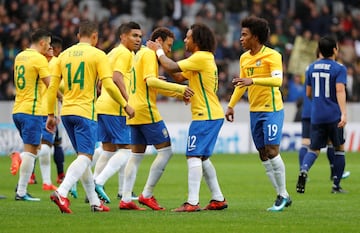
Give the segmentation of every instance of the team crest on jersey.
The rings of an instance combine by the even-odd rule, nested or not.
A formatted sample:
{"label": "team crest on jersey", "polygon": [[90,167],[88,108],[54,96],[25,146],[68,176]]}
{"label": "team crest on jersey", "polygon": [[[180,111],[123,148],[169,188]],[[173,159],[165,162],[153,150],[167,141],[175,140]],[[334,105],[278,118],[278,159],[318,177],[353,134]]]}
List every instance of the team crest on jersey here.
{"label": "team crest on jersey", "polygon": [[256,66],[258,66],[258,68],[261,64],[261,60],[257,60],[256,62]]}

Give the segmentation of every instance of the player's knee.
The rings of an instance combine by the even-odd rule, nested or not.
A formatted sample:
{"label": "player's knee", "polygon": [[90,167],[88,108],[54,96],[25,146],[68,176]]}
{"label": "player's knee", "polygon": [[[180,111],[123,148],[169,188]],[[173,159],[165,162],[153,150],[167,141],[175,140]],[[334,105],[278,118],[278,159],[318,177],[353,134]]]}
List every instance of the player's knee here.
{"label": "player's knee", "polygon": [[279,154],[279,146],[277,145],[267,145],[265,148],[266,153],[267,157],[271,159],[272,158],[273,158]]}
{"label": "player's knee", "polygon": [[262,149],[258,149],[259,153],[259,156],[261,161],[265,161],[269,159],[268,158],[265,148],[260,148]]}

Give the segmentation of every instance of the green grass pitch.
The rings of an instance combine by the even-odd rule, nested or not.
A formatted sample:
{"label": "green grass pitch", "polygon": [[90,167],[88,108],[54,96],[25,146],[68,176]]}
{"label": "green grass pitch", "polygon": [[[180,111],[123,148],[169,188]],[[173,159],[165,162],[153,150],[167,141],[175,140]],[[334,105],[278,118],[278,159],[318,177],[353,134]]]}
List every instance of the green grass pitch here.
{"label": "green grass pitch", "polygon": [[[329,166],[326,155],[322,153],[310,172],[305,194],[298,194],[295,190],[298,172],[298,163],[297,152],[285,152],[281,154],[286,165],[287,175],[287,188],[293,200],[293,205],[281,212],[273,213],[265,210],[273,204],[275,193],[256,154],[243,155],[213,155],[212,160],[216,168],[219,181],[229,205],[228,209],[221,211],[204,211],[193,213],[176,213],[169,211],[186,201],[187,189],[187,167],[184,155],[174,155],[160,181],[155,189],[155,195],[161,205],[168,208],[164,211],[121,211],[117,208],[119,202],[116,198],[117,190],[117,175],[111,178],[105,185],[107,193],[112,201],[109,205],[111,211],[107,213],[92,213],[88,204],[84,204],[84,192],[81,184],[78,185],[79,199],[69,197],[73,214],[61,214],[57,206],[49,200],[50,192],[41,190],[41,176],[38,163],[36,169],[38,184],[29,185],[28,191],[34,196],[42,198],[40,202],[26,202],[14,201],[14,188],[19,176],[12,176],[9,171],[10,163],[10,158],[6,156],[0,157],[0,193],[8,198],[0,201],[0,232],[8,233],[15,232],[51,233],[72,232],[94,232],[151,233],[155,232],[164,233],[196,232],[213,233],[251,232],[258,233],[292,233],[323,232],[328,233],[337,232],[360,232],[360,171],[359,167],[360,157],[358,153],[347,153],[346,158],[347,162],[346,169],[352,172],[348,179],[342,181],[342,187],[350,192],[346,194],[330,194],[331,184],[329,177]],[[134,191],[139,195],[144,185],[153,156],[146,156],[139,169]],[[211,198],[204,181],[201,186],[200,205],[205,206]],[[73,160],[75,156],[66,156],[66,166]],[[55,164],[52,168],[54,184],[56,179],[55,172]]]}

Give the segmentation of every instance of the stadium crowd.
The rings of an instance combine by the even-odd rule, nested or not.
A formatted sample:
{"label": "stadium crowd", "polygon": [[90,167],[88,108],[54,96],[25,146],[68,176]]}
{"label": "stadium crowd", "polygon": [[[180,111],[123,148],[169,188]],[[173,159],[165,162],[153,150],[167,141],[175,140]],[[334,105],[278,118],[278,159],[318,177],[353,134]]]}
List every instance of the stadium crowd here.
{"label": "stadium crowd", "polygon": [[188,26],[195,22],[203,22],[212,28],[216,35],[218,43],[216,54],[216,60],[219,71],[219,88],[218,95],[221,101],[228,101],[232,93],[233,87],[231,80],[239,74],[239,58],[243,51],[239,42],[241,28],[239,23],[245,16],[254,15],[268,19],[271,28],[269,46],[279,51],[283,56],[284,78],[282,90],[284,101],[291,102],[298,102],[302,95],[305,67],[314,60],[317,40],[326,34],[334,34],[338,38],[340,50],[339,61],[347,67],[347,101],[360,101],[360,1],[356,0],[219,0],[70,0],[0,0],[0,100],[13,100],[15,93],[13,82],[13,62],[16,55],[30,44],[29,31],[39,28],[44,28],[63,39],[63,47],[67,48],[77,42],[77,26],[81,20],[88,19],[96,21],[100,26],[100,31],[98,47],[106,52],[110,51],[117,42],[116,29],[121,23],[131,20],[138,22],[144,31],[143,43],[147,40],[152,30],[158,26],[165,26],[172,30],[176,36],[172,55],[174,60],[179,60],[187,56],[183,41]]}

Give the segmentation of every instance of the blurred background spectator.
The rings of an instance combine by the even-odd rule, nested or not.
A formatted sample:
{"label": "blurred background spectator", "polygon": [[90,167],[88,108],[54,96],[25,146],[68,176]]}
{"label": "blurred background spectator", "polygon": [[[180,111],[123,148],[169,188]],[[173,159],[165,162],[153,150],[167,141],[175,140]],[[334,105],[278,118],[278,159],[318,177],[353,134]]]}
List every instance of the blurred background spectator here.
{"label": "blurred background spectator", "polygon": [[216,54],[216,60],[219,70],[219,89],[218,94],[221,101],[227,101],[233,90],[231,83],[232,78],[239,75],[239,56],[244,52],[241,47],[239,41],[241,31],[240,22],[245,16],[254,15],[265,18],[270,22],[271,34],[268,46],[275,48],[283,55],[284,73],[284,81],[281,89],[284,95],[284,101],[299,103],[300,94],[303,90],[304,74],[306,66],[315,59],[315,52],[317,40],[325,34],[333,34],[339,39],[340,54],[338,61],[348,67],[348,78],[347,93],[348,101],[360,101],[360,0],[354,0],[101,0],[0,0],[0,100],[12,100],[14,96],[13,71],[13,59],[20,51],[29,46],[29,32],[41,27],[49,30],[55,35],[62,37],[64,49],[77,42],[76,36],[78,23],[82,20],[87,19],[93,20],[99,23],[100,31],[98,47],[106,52],[110,51],[117,43],[116,30],[121,23],[131,20],[138,22],[143,29],[145,43],[154,27],[165,26],[171,29],[176,35],[172,57],[177,60],[189,55],[184,50],[183,40],[187,29],[193,22],[202,22],[214,29],[218,43]]}

